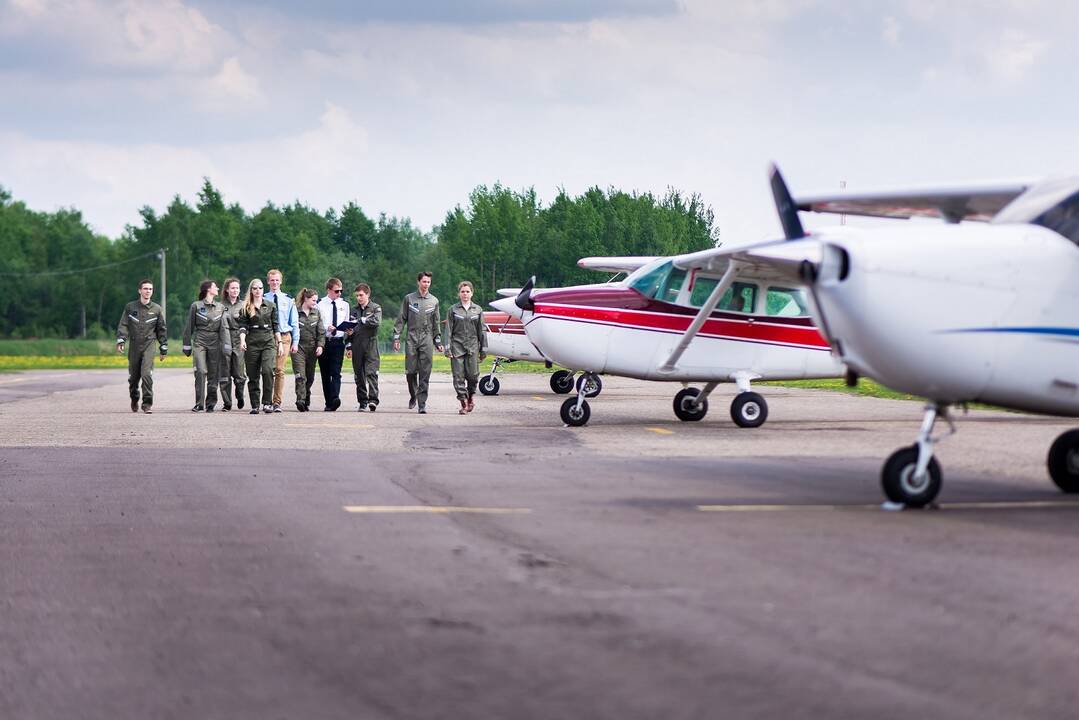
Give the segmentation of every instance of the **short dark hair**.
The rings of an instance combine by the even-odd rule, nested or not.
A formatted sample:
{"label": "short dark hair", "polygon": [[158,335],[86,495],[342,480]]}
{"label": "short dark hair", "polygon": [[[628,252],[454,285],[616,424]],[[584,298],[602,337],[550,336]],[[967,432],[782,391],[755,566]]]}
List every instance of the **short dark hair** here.
{"label": "short dark hair", "polygon": [[325,286],[327,290],[343,285],[342,281],[338,278],[334,277],[330,277],[327,281]]}
{"label": "short dark hair", "polygon": [[304,287],[298,295],[298,299],[301,304],[309,298],[317,295],[317,292],[315,290]]}
{"label": "short dark hair", "polygon": [[144,279],[140,280],[138,287],[140,290],[143,285],[148,284],[153,285],[153,281],[147,278],[148,279]]}
{"label": "short dark hair", "polygon": [[354,292],[362,291],[366,294],[370,295],[371,289],[369,285],[365,283],[359,283],[354,287]]}
{"label": "short dark hair", "polygon": [[200,285],[198,300],[204,300],[208,291],[212,285],[217,284],[211,279],[205,279]]}
{"label": "short dark hair", "polygon": [[417,274],[416,280],[418,281],[424,277],[433,278],[433,274],[428,271],[422,271]]}

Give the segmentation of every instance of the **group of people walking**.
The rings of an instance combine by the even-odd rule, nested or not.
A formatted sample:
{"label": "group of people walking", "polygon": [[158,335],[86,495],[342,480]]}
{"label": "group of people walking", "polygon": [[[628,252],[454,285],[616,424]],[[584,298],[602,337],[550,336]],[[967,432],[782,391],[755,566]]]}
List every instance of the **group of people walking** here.
{"label": "group of people walking", "polygon": [[[355,307],[341,298],[343,283],[335,276],[327,281],[323,299],[313,289],[303,288],[295,299],[281,289],[283,273],[271,268],[265,279],[250,280],[245,297],[240,298],[240,280],[232,276],[224,281],[222,300],[217,282],[207,279],[201,284],[198,298],[189,308],[183,332],[183,354],[192,357],[195,379],[195,412],[214,412],[220,395],[224,412],[234,408],[243,409],[245,385],[250,403],[250,414],[281,412],[284,399],[285,359],[292,357],[297,411],[309,411],[316,363],[320,373],[326,412],[340,408],[341,367],[346,356],[351,360],[356,386],[357,410],[375,412],[379,404],[379,369],[378,331],[383,319],[381,306],[371,301],[371,288],[363,282],[354,286]],[[429,381],[435,349],[450,356],[454,387],[462,415],[474,410],[480,363],[487,355],[482,310],[472,302],[473,286],[467,280],[458,284],[459,299],[447,315],[444,345],[439,300],[430,293],[431,272],[417,274],[417,291],[404,297],[393,331],[393,348],[399,351],[403,331],[410,410],[426,413]],[[163,308],[152,301],[153,283],[149,279],[139,282],[139,298],[126,306],[117,329],[117,351],[128,355],[131,411],[153,412],[153,370],[155,356],[167,356],[167,333]]]}

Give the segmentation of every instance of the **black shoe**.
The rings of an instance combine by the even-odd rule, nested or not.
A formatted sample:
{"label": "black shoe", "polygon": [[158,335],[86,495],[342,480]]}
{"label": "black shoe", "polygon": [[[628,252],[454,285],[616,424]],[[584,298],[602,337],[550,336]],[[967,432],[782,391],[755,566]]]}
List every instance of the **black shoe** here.
{"label": "black shoe", "polygon": [[232,407],[231,403],[224,403],[223,406],[222,410],[223,412],[227,412],[231,411]]}
{"label": "black shoe", "polygon": [[132,412],[138,412],[139,408],[139,401],[137,398],[131,400],[130,408]]}
{"label": "black shoe", "polygon": [[204,406],[200,404],[196,404],[191,410],[193,412],[201,412],[205,410]]}
{"label": "black shoe", "polygon": [[366,408],[365,408],[364,404],[360,403],[357,407],[357,412],[364,412]]}
{"label": "black shoe", "polygon": [[375,412],[377,408],[377,404],[375,403],[370,403],[368,407],[369,411],[371,412]]}
{"label": "black shoe", "polygon": [[238,393],[236,401],[237,407],[239,409],[243,409],[245,404],[243,399],[242,393]]}
{"label": "black shoe", "polygon": [[275,413],[281,413],[282,411],[280,407],[280,406],[276,404],[272,406],[272,411]]}
{"label": "black shoe", "polygon": [[214,412],[215,406],[211,405],[207,405],[205,412],[209,413]]}
{"label": "black shoe", "polygon": [[250,410],[249,414],[253,415],[257,415],[259,414],[259,410],[257,408],[253,408],[255,409]]}
{"label": "black shoe", "polygon": [[306,409],[305,405],[302,401],[297,401],[295,404],[298,412],[304,412]]}
{"label": "black shoe", "polygon": [[152,410],[150,406],[143,406],[141,411],[145,414],[152,414]]}
{"label": "black shoe", "polygon": [[410,398],[408,409],[412,410],[416,408],[417,404],[417,402],[415,398]]}
{"label": "black shoe", "polygon": [[332,405],[333,410],[335,411],[341,407],[342,403],[342,402],[339,398],[335,398]]}

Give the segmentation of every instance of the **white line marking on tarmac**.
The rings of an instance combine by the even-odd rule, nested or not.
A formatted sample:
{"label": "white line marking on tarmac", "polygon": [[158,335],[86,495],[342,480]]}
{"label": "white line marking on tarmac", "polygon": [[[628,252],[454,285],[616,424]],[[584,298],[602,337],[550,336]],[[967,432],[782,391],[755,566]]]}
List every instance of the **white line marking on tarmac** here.
{"label": "white line marking on tarmac", "polygon": [[308,423],[285,423],[285,427],[300,427],[304,428],[321,427],[349,428],[364,429],[371,429],[375,427],[373,424],[350,423],[321,423],[316,421]]}
{"label": "white line marking on tarmac", "polygon": [[422,513],[433,514],[465,513],[480,514],[527,514],[532,511],[528,508],[471,507],[459,506],[343,506],[344,511],[352,513],[381,514]]}
{"label": "white line marking on tarmac", "polygon": [[[879,504],[825,505],[698,505],[697,510],[704,512],[768,512],[877,510],[885,509]],[[1079,508],[1079,502],[1063,500],[1061,501],[994,501],[945,503],[928,508],[934,510],[1019,509],[1068,508]]]}

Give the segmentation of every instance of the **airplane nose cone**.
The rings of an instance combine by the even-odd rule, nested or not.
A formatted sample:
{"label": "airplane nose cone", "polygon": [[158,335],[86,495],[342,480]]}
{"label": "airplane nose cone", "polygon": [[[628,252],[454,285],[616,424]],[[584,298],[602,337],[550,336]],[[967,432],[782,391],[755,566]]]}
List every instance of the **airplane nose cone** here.
{"label": "airplane nose cone", "polygon": [[492,307],[513,317],[520,319],[523,313],[522,309],[516,304],[515,297],[505,297],[488,303]]}

